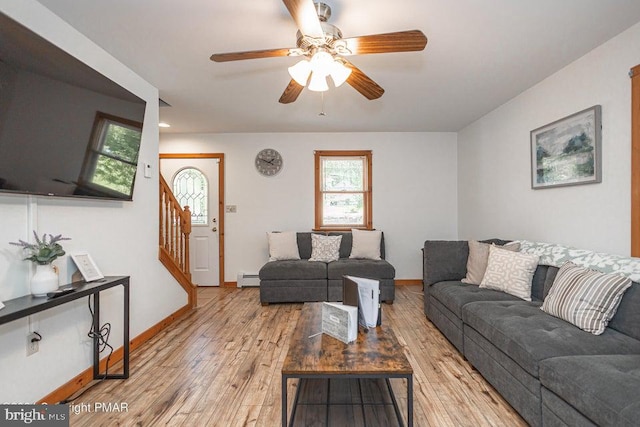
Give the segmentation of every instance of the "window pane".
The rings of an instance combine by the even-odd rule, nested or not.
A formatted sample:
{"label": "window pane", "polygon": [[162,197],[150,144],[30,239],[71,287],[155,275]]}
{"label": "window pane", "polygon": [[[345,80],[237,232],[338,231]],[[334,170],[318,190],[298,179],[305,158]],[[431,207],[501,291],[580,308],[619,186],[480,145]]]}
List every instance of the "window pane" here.
{"label": "window pane", "polygon": [[137,161],[141,138],[141,133],[139,130],[126,127],[113,123],[109,123],[103,143],[101,151],[112,156],[129,162],[136,163]]}
{"label": "window pane", "polygon": [[136,166],[102,155],[98,155],[95,171],[91,179],[91,183],[116,191],[120,193],[130,195],[132,189],[136,171]]}
{"label": "window pane", "polygon": [[173,192],[181,207],[189,206],[191,213],[191,220],[193,225],[208,225],[208,214],[207,210],[208,204],[208,188],[206,178],[202,172],[194,168],[185,168],[176,174],[173,181]]}
{"label": "window pane", "polygon": [[349,193],[345,194],[340,194],[332,193],[323,195],[323,217],[324,225],[364,225],[364,195],[360,193],[353,194]]}
{"label": "window pane", "polygon": [[322,158],[323,184],[323,191],[363,191],[365,183],[364,180],[364,159],[360,158]]}

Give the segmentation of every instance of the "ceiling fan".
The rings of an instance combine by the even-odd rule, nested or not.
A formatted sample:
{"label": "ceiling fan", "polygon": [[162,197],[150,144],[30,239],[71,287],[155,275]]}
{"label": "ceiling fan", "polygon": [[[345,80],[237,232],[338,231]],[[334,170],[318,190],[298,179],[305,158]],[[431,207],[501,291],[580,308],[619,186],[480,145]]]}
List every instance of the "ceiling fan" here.
{"label": "ceiling fan", "polygon": [[282,0],[299,28],[297,35],[297,47],[214,54],[209,58],[213,61],[220,62],[286,56],[300,56],[305,58],[288,69],[292,79],[280,98],[279,102],[285,104],[295,101],[306,85],[309,90],[322,92],[328,90],[327,77],[330,76],[336,87],[346,82],[369,100],[380,98],[385,90],[344,57],[348,56],[382,53],[420,51],[424,49],[427,43],[427,37],[419,30],[413,30],[363,36],[343,39],[340,29],[327,22],[331,15],[330,6],[320,2],[315,3],[311,0]]}

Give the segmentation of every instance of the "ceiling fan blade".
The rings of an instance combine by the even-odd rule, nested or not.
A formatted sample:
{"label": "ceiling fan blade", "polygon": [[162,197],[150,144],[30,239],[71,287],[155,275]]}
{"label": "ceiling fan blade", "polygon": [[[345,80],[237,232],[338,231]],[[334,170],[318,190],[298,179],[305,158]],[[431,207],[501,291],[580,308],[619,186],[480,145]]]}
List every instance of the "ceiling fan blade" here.
{"label": "ceiling fan blade", "polygon": [[211,55],[210,60],[217,62],[223,62],[241,60],[265,58],[288,56],[291,55],[292,49],[286,48],[282,48],[278,49],[257,50],[240,52],[235,52],[216,54]]}
{"label": "ceiling fan blade", "polygon": [[315,38],[323,38],[324,34],[316,10],[313,0],[282,0],[294,20],[298,28],[303,35]]}
{"label": "ceiling fan blade", "polygon": [[384,89],[375,82],[354,65],[351,63],[343,59],[344,64],[352,70],[352,72],[346,81],[350,85],[369,100],[379,99],[384,93]]}
{"label": "ceiling fan blade", "polygon": [[339,43],[345,43],[345,47],[351,53],[346,53],[340,52],[341,55],[347,55],[351,54],[356,55],[381,53],[402,52],[419,51],[424,50],[427,43],[427,37],[419,30],[404,31],[391,33],[371,35],[349,38],[340,40]]}
{"label": "ceiling fan blade", "polygon": [[304,86],[300,85],[296,81],[292,79],[280,98],[278,102],[285,104],[291,103],[295,101],[304,88]]}

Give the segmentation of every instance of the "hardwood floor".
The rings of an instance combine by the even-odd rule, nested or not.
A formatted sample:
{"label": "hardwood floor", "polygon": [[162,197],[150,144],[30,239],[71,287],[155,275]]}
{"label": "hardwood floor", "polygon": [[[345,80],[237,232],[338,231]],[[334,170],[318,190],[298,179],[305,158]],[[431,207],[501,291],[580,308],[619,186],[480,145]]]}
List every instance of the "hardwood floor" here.
{"label": "hardwood floor", "polygon": [[[71,403],[71,426],[150,426],[163,425],[186,426],[279,426],[281,413],[280,392],[281,383],[280,370],[289,345],[289,339],[300,314],[301,304],[274,304],[264,307],[259,304],[259,290],[255,288],[201,288],[198,293],[199,307],[131,354],[131,377],[127,380],[112,380],[97,384]],[[383,321],[391,325],[414,370],[414,421],[416,426],[526,426],[525,422],[467,362],[425,317],[422,310],[423,298],[420,286],[398,286],[394,305],[383,305]],[[402,411],[406,413],[406,386],[402,380],[391,380]],[[296,382],[290,381],[288,394],[291,407]]]}

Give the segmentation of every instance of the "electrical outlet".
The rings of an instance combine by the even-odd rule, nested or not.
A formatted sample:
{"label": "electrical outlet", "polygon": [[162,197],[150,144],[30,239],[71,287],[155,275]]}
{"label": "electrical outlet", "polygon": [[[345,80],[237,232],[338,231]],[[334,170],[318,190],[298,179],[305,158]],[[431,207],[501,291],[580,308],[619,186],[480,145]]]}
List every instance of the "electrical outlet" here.
{"label": "electrical outlet", "polygon": [[38,352],[39,350],[39,342],[41,338],[35,333],[31,333],[27,335],[27,356],[29,356]]}

